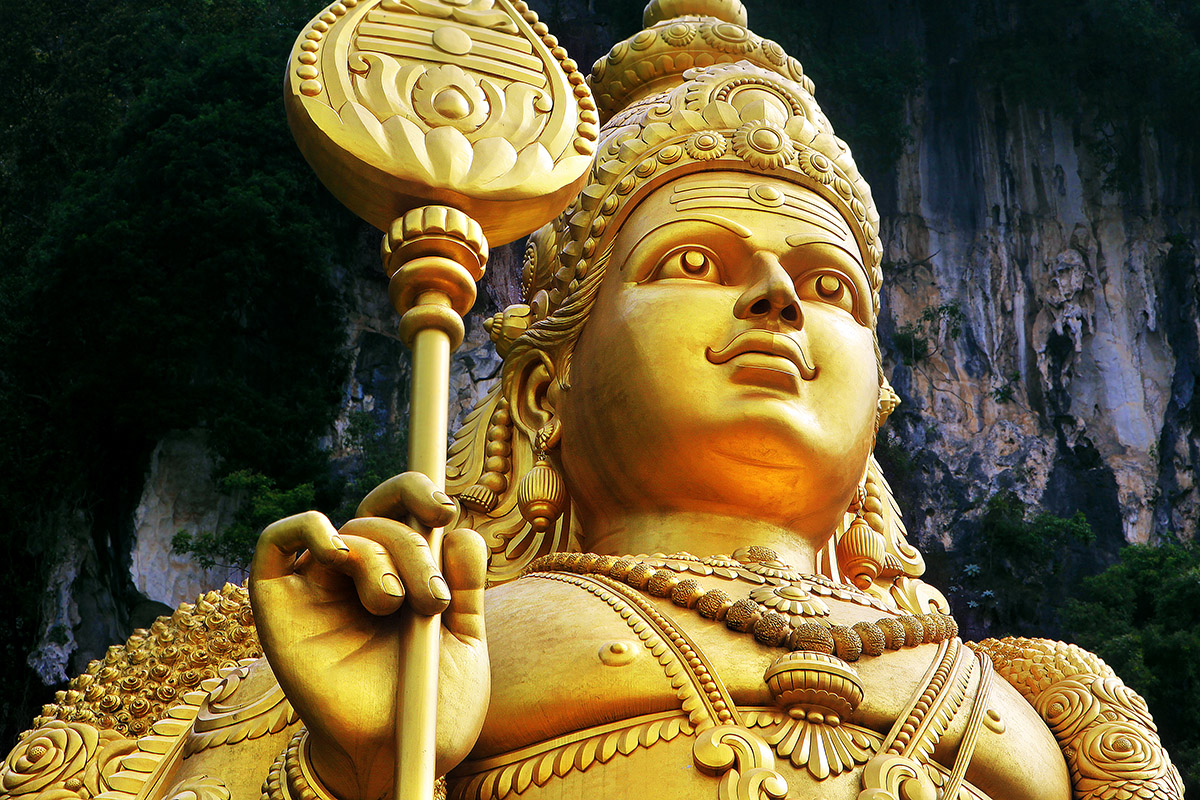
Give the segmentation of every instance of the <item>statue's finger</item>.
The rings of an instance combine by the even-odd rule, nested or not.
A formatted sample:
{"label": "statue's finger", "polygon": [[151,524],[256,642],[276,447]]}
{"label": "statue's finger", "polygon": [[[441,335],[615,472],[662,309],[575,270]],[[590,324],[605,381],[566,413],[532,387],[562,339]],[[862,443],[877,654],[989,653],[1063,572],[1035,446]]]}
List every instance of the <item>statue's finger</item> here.
{"label": "statue's finger", "polygon": [[402,521],[410,514],[414,515],[421,523],[430,527],[444,526],[453,519],[456,507],[451,499],[437,488],[429,477],[420,472],[406,472],[388,479],[375,488],[361,501],[356,512],[357,517],[382,517]]}
{"label": "statue's finger", "polygon": [[456,636],[484,639],[484,596],[488,559],[488,549],[482,537],[473,530],[462,528],[447,533],[443,542],[443,569],[451,590],[451,602],[443,618],[446,628]]}
{"label": "statue's finger", "polygon": [[405,600],[416,613],[428,615],[440,613],[445,610],[450,600],[450,592],[448,584],[434,563],[426,538],[408,526],[390,519],[379,517],[367,517],[350,520],[342,529],[343,534],[358,536],[372,540],[384,546],[396,567],[405,593]]}
{"label": "statue's finger", "polygon": [[334,564],[345,558],[349,548],[325,515],[315,511],[309,511],[279,520],[266,527],[260,535],[251,566],[251,580],[268,580],[293,573],[296,554],[307,549],[323,564]]}
{"label": "statue's finger", "polygon": [[403,604],[406,592],[397,569],[385,545],[373,540],[347,534],[342,537],[350,549],[349,556],[336,568],[353,579],[359,599],[364,607],[372,614],[382,616],[394,613]]}

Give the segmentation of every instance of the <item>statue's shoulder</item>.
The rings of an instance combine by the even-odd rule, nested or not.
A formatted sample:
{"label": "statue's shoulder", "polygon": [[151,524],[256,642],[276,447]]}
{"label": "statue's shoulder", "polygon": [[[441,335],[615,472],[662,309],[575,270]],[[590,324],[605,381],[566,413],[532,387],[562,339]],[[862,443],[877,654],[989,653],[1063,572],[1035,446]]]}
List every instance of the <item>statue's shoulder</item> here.
{"label": "statue's shoulder", "polygon": [[1009,683],[1033,706],[1055,737],[1067,761],[1076,797],[1096,798],[1127,797],[1152,798],[1183,798],[1182,780],[1163,747],[1144,699],[1123,683],[1101,658],[1076,645],[1044,639],[1007,637],[971,643],[973,648],[988,655],[997,673]]}
{"label": "statue's shoulder", "polygon": [[284,738],[299,722],[261,653],[246,588],[227,584],[222,590],[205,593],[194,604],[184,603],[170,616],[160,618],[148,629],[138,629],[124,645],[113,646],[44,707],[33,728],[25,732],[0,768],[0,798],[38,795],[38,800],[132,800],[136,797],[187,797],[191,800],[224,800],[257,797],[273,758],[285,748]]}

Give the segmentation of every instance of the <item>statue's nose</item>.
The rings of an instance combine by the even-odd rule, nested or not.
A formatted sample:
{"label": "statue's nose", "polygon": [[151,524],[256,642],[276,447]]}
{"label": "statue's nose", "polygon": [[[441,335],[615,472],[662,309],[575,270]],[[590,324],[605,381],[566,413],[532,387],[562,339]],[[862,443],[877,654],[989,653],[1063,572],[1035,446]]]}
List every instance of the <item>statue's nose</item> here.
{"label": "statue's nose", "polygon": [[761,318],[773,321],[781,320],[798,328],[803,325],[803,317],[799,300],[791,277],[783,267],[775,253],[761,251],[752,255],[749,284],[735,304],[734,313],[738,319],[754,319]]}

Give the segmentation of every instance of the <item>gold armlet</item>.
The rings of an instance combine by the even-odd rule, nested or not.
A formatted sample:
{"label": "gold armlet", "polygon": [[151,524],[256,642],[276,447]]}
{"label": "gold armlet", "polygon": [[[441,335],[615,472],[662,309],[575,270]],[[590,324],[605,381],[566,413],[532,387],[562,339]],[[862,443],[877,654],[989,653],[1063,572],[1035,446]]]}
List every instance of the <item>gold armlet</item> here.
{"label": "gold armlet", "polygon": [[308,730],[302,727],[290,740],[285,750],[275,760],[263,785],[261,800],[338,800],[322,784],[312,768],[308,754]]}
{"label": "gold armlet", "polygon": [[1076,797],[1103,800],[1119,797],[1145,797],[1160,800],[1183,798],[1183,782],[1161,743],[1144,700],[1122,682],[1100,658],[1076,646],[1050,640],[1011,638],[1000,640],[988,639],[970,646],[994,659],[997,672],[1018,690],[1035,709],[1053,733],[1067,761]]}
{"label": "gold armlet", "polygon": [[[308,728],[301,728],[290,740],[287,747],[274,761],[262,788],[261,800],[340,800],[321,783],[312,767],[308,749]],[[445,779],[438,776],[433,800],[446,800]]]}

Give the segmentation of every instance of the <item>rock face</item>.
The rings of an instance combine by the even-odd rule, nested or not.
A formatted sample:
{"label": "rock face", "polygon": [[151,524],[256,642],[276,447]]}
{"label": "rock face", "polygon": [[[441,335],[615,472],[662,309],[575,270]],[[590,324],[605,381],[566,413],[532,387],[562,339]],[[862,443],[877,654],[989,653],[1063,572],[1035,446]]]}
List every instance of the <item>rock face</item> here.
{"label": "rock face", "polygon": [[28,654],[27,663],[46,685],[58,683],[79,672],[89,658],[102,654],[109,645],[127,636],[126,624],[129,619],[110,591],[92,538],[90,522],[81,509],[59,509],[45,525],[48,538],[54,545],[49,583],[40,603],[41,628],[38,645]]}
{"label": "rock face", "polygon": [[[1174,177],[1188,174],[1186,162],[1150,138],[1143,174],[1125,182],[1138,188],[1120,193],[1108,189],[1076,126],[974,87],[956,92],[929,86],[909,103],[914,139],[894,173],[894,208],[883,208],[887,261],[882,339],[892,361],[892,382],[909,407],[888,435],[898,448],[918,455],[920,479],[907,481],[909,528],[923,543],[955,548],[955,533],[983,499],[999,490],[1013,490],[1024,500],[1061,515],[1083,510],[1098,535],[1097,547],[1112,552],[1120,543],[1154,542],[1166,537],[1191,538],[1200,519],[1195,477],[1200,432],[1191,411],[1198,361],[1197,266],[1194,245],[1200,232],[1193,186]],[[912,359],[913,320],[935,318],[916,327],[930,355]],[[936,310],[961,312],[959,337],[952,338]]]}
{"label": "rock face", "polygon": [[159,442],[152,455],[141,499],[134,513],[130,574],[136,590],[149,599],[173,608],[229,581],[239,582],[246,577],[240,568],[220,567],[205,570],[194,563],[190,557],[173,552],[171,542],[176,533],[183,531],[193,534],[218,530],[226,524],[236,509],[234,499],[220,493],[212,477],[213,461],[201,431],[174,434]]}
{"label": "rock face", "polygon": [[[409,409],[410,355],[396,334],[399,318],[387,299],[387,284],[373,251],[345,271],[345,282],[349,284],[355,312],[348,321],[347,339],[351,354],[351,365],[339,415],[325,445],[335,460],[352,461],[356,452],[350,425],[356,415],[367,414],[379,430],[403,429]],[[520,268],[521,243],[492,249],[475,306],[465,319],[466,338],[452,357],[450,384],[451,406],[449,420],[452,433],[498,376],[501,363],[481,323],[499,308],[517,300],[515,288]]]}

